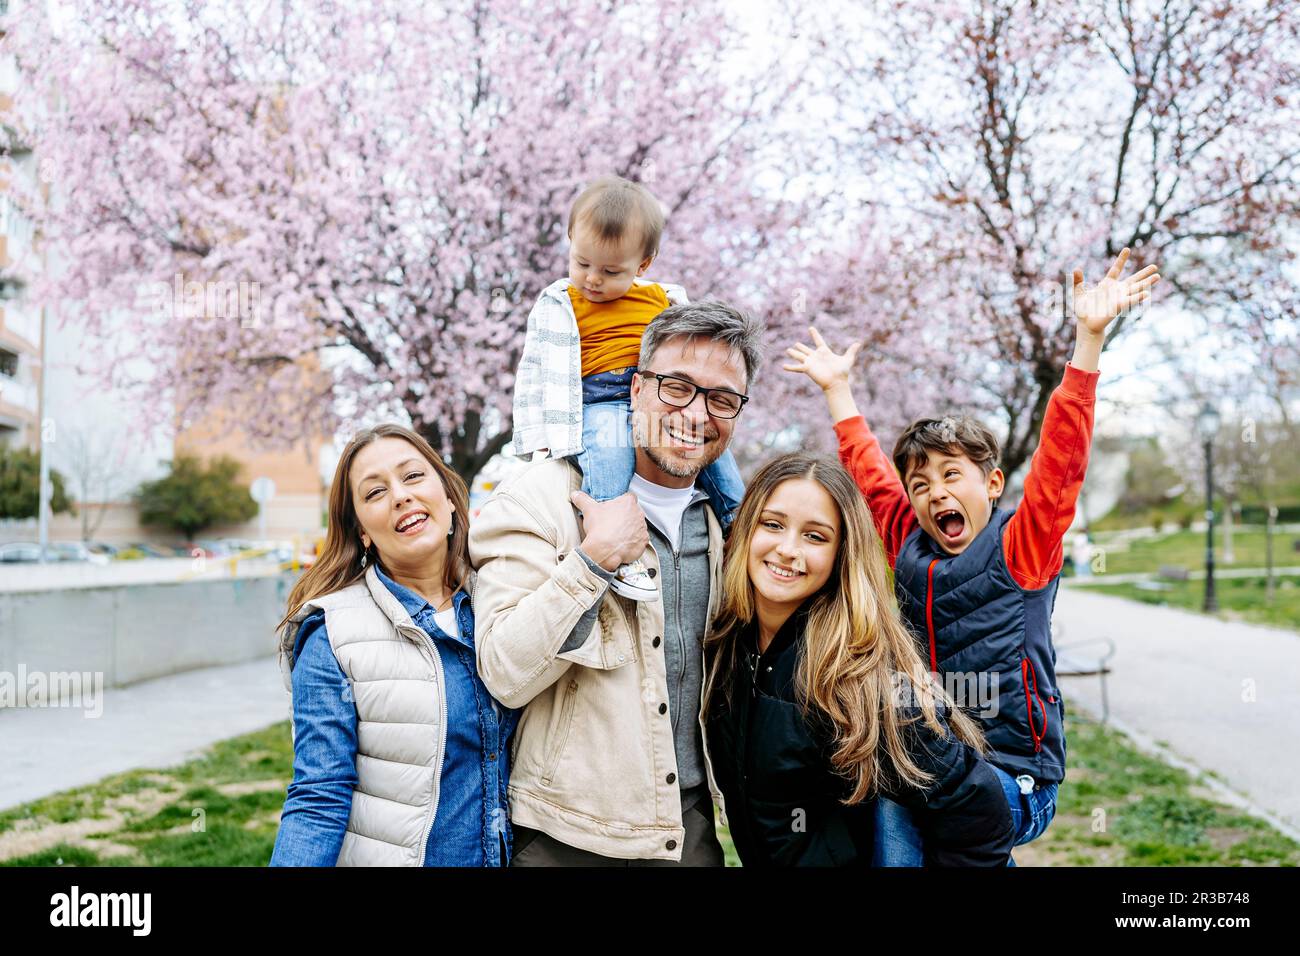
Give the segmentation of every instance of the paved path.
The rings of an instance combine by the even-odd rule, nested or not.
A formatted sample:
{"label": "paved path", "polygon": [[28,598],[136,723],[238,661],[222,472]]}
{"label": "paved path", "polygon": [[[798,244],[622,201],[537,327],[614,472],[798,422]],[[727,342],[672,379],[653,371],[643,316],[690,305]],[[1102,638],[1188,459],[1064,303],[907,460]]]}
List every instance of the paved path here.
{"label": "paved path", "polygon": [[103,692],[102,713],[96,718],[83,708],[0,708],[0,809],[96,781],[108,775],[132,769],[168,766],[184,762],[217,741],[254,731],[290,717],[290,698],[282,683],[274,656],[248,663],[197,670]]}
{"label": "paved path", "polygon": [[[1156,571],[1095,575],[1070,579],[1071,586],[1089,586],[1154,581],[1169,583],[1170,579],[1161,578]],[[1215,579],[1265,578],[1267,574],[1267,568],[1245,568],[1216,566]],[[1274,567],[1274,577],[1300,576],[1300,566]],[[1206,576],[1205,569],[1188,570],[1188,580],[1204,580]]]}
{"label": "paved path", "polygon": [[[1118,645],[1109,682],[1111,713],[1117,724],[1166,745],[1172,753],[1200,769],[1214,771],[1231,788],[1297,831],[1300,826],[1300,633],[1216,619],[1063,587],[1058,598],[1055,617],[1062,645],[1095,636],[1110,636]],[[177,764],[214,742],[256,730],[289,717],[289,701],[272,657],[246,664],[200,670],[104,692],[103,714],[96,720],[73,708],[0,709],[0,809],[129,769]],[[1094,676],[1061,678],[1066,704],[1100,713],[1099,680]]]}
{"label": "paved path", "polygon": [[[1061,587],[1054,617],[1060,646],[1094,637],[1110,637],[1117,646],[1109,679],[1110,713],[1120,727],[1136,730],[1200,769],[1214,772],[1228,786],[1295,830],[1300,830],[1300,633],[1250,624],[1228,622],[1182,610],[1154,606],[1089,592],[1082,588]],[[1061,677],[1064,700],[1099,715],[1100,689],[1097,676]]]}

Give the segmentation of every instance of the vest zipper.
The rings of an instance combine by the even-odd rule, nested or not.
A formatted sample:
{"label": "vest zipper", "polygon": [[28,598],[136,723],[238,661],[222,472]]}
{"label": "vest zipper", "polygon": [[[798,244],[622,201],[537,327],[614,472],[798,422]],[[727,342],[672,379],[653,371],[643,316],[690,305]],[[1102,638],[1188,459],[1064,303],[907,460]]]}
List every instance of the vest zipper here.
{"label": "vest zipper", "polygon": [[937,663],[936,640],[932,614],[933,596],[933,577],[934,569],[940,558],[933,558],[930,563],[927,570],[926,599],[926,622],[928,634],[930,659],[930,665],[932,673],[938,673]]}
{"label": "vest zipper", "polygon": [[[1041,750],[1041,745],[1046,733],[1046,713],[1037,691],[1036,682],[1036,673],[1030,660],[1026,656],[1022,660],[1022,683],[1025,689],[1025,694],[1031,739],[1036,753]],[[1034,705],[1035,701],[1043,712],[1042,735],[1036,731],[1034,721]]]}
{"label": "vest zipper", "polygon": [[[673,701],[672,724],[675,739],[681,708],[681,693],[686,663],[686,653],[684,635],[682,624],[682,599],[681,594],[683,587],[680,572],[680,554],[679,550],[673,550],[675,581],[676,630],[679,647],[679,660],[683,663],[679,676],[678,686],[673,689]],[[679,543],[684,532],[684,512],[679,525]]]}
{"label": "vest zipper", "polygon": [[[707,743],[707,729],[705,725],[705,687],[707,679],[707,668],[702,671],[703,678],[701,682],[697,723],[699,730],[707,782],[711,795],[717,802],[724,826],[730,824],[726,813],[725,802],[717,784]],[[708,604],[709,610],[708,619],[712,621],[714,601],[719,589],[714,586],[715,551],[711,531],[707,553],[710,569],[710,596]],[[701,655],[701,666],[704,666],[703,649]],[[706,515],[706,528],[708,528],[708,519]]]}
{"label": "vest zipper", "polygon": [[428,815],[420,845],[421,855],[416,865],[423,866],[428,852],[428,842],[435,819],[440,796],[440,774],[445,757],[447,726],[446,680],[442,678],[442,669],[439,655],[433,638],[419,628],[415,627],[427,643],[432,654],[435,678],[440,686],[438,687],[441,712],[439,758],[433,772],[433,797],[431,810]]}

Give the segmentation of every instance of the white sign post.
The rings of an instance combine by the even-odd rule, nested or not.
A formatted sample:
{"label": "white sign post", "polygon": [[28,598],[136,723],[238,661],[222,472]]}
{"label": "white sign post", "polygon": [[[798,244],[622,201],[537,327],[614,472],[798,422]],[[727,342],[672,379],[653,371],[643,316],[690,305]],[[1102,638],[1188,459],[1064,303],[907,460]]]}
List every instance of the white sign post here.
{"label": "white sign post", "polygon": [[250,485],[250,495],[254,501],[258,503],[259,509],[258,519],[259,523],[259,546],[267,541],[266,516],[266,504],[274,498],[276,489],[274,481],[270,478],[263,476],[255,479]]}

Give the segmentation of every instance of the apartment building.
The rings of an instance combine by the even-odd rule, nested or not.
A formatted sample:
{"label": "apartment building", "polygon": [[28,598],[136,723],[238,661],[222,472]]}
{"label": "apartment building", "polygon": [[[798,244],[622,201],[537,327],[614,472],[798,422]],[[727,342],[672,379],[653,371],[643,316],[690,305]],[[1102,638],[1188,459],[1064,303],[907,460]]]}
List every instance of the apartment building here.
{"label": "apartment building", "polygon": [[[266,533],[271,539],[313,539],[323,528],[325,482],[320,471],[330,454],[331,435],[304,437],[294,447],[272,452],[252,450],[246,436],[220,414],[151,431],[141,428],[142,417],[127,396],[108,392],[100,381],[78,369],[81,359],[96,348],[75,323],[63,324],[25,300],[26,280],[38,274],[56,274],[67,265],[65,251],[42,242],[15,199],[16,194],[38,188],[57,192],[59,183],[40,181],[39,144],[28,143],[15,127],[6,123],[20,79],[13,56],[0,55],[0,445],[44,450],[76,500],[79,513],[51,516],[50,541],[96,540],[116,544],[140,541],[179,543],[177,536],[163,529],[140,527],[132,495],[141,482],[165,475],[168,461],[180,453],[208,458],[224,454],[241,461],[244,481],[266,476],[275,483],[276,495],[266,506]],[[0,540],[36,540],[37,520],[0,520]],[[257,538],[260,522],[256,519],[240,525],[210,530],[211,536]],[[0,0],[0,38],[5,34],[5,17],[19,14],[23,2]],[[325,374],[313,363],[302,372],[308,378]]]}
{"label": "apartment building", "polygon": [[[37,448],[40,439],[41,313],[23,301],[24,277],[38,266],[32,224],[15,202],[15,195],[21,186],[33,187],[37,181],[36,161],[32,150],[19,131],[5,122],[17,84],[17,71],[12,56],[0,57],[0,446]],[[0,0],[0,37],[4,30],[4,18],[10,11],[9,0]]]}

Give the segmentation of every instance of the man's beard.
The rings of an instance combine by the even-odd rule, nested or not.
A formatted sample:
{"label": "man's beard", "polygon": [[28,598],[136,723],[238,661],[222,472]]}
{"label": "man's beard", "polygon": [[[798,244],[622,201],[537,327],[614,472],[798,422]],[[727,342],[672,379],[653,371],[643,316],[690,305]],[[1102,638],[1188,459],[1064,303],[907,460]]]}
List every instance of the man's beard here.
{"label": "man's beard", "polygon": [[701,459],[689,463],[671,459],[663,454],[659,449],[647,446],[641,446],[649,459],[664,472],[675,477],[684,478],[694,478],[705,468],[712,464],[715,459],[708,461]]}
{"label": "man's beard", "polygon": [[[633,413],[633,425],[634,447],[643,450],[649,459],[666,474],[679,478],[694,478],[707,467],[717,461],[726,450],[726,446],[715,438],[705,440],[715,444],[714,454],[689,461],[683,461],[668,454],[660,447],[651,445],[643,412],[638,420],[638,413],[634,408]],[[665,432],[664,417],[660,417],[658,429],[660,434]]]}

